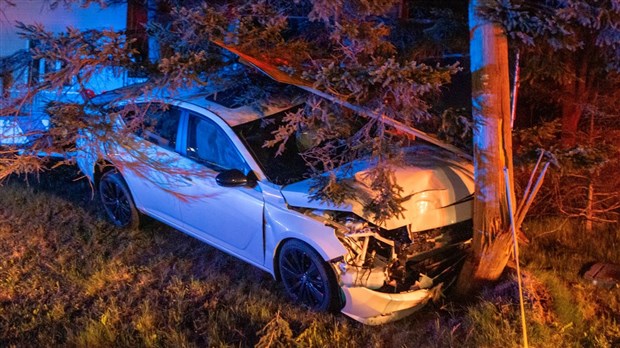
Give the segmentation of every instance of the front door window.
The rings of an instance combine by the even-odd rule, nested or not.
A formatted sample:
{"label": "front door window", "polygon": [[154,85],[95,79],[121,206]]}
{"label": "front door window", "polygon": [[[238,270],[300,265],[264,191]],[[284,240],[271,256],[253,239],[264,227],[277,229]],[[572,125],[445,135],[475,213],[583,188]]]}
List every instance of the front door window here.
{"label": "front door window", "polygon": [[190,113],[188,128],[187,147],[187,156],[215,170],[219,171],[233,169],[238,169],[247,173],[246,167],[245,163],[226,133],[216,124],[212,121]]}

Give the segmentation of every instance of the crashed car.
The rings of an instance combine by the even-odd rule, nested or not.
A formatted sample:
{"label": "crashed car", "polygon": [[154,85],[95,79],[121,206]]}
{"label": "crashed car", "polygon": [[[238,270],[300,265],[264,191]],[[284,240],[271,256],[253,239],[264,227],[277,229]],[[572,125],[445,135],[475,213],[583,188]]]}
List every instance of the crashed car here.
{"label": "crashed car", "polygon": [[[144,111],[144,125],[115,141],[99,141],[96,134],[85,132],[78,143],[77,164],[98,190],[98,195],[109,219],[120,227],[137,227],[141,212],[268,272],[281,283],[294,301],[319,311],[335,310],[365,324],[381,324],[407,316],[425,304],[453,279],[454,271],[462,261],[471,233],[473,179],[471,162],[427,144],[413,144],[405,150],[406,155],[402,165],[393,168],[397,184],[404,189],[404,214],[380,222],[363,212],[363,198],[338,204],[309,199],[313,178],[307,178],[307,170],[296,141],[288,141],[283,155],[275,156],[276,149],[264,146],[287,113],[298,108],[299,104],[266,103],[260,108],[226,102],[235,91],[221,91],[217,93],[192,93],[154,99],[144,98],[124,102]],[[361,159],[335,175],[346,176],[361,197],[372,198],[374,194],[364,174],[373,163]],[[113,109],[105,118],[115,131],[133,127],[132,113],[114,113]]]}

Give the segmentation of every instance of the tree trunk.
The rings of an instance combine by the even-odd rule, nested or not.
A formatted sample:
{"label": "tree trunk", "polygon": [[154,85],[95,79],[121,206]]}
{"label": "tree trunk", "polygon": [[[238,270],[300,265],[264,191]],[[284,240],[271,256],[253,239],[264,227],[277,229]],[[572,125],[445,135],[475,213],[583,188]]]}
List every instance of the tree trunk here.
{"label": "tree trunk", "polygon": [[564,90],[561,108],[562,108],[561,145],[564,148],[569,148],[574,146],[577,142],[577,137],[578,127],[584,111],[584,107],[587,100],[588,82],[588,63],[586,55],[582,54],[577,56],[570,66],[574,72],[574,76],[571,78],[569,83],[564,86]]}
{"label": "tree trunk", "polygon": [[403,22],[409,19],[409,5],[407,1],[406,0],[402,0],[399,2],[398,9],[398,19]]}
{"label": "tree trunk", "polygon": [[[592,233],[593,229],[594,209],[594,178],[598,176],[598,169],[596,172],[591,174],[588,179],[587,196],[585,212],[586,217],[585,228],[587,233]],[[593,113],[590,117],[590,122],[588,136],[588,145],[592,147],[594,143],[595,131],[595,126],[594,117]]]}
{"label": "tree trunk", "polygon": [[501,28],[479,17],[475,11],[480,0],[471,0],[469,10],[471,68],[472,78],[472,108],[474,123],[474,172],[476,187],[474,203],[474,232],[472,253],[465,263],[457,284],[457,292],[463,295],[469,294],[487,283],[497,280],[503,271],[510,255],[512,242],[510,231],[507,198],[503,170],[506,166],[512,174],[512,148],[510,122],[510,107],[507,39]]}
{"label": "tree trunk", "polygon": [[[570,100],[564,100],[562,104],[562,114],[561,137],[561,144],[563,148],[569,148],[574,146],[577,141],[577,137],[578,125],[583,112],[583,107],[574,99]],[[577,97],[574,93],[570,96]]]}
{"label": "tree trunk", "polygon": [[591,234],[593,230],[593,222],[594,214],[593,210],[594,188],[594,181],[592,177],[588,179],[587,196],[587,201],[585,211],[586,218],[585,227],[587,234]]}

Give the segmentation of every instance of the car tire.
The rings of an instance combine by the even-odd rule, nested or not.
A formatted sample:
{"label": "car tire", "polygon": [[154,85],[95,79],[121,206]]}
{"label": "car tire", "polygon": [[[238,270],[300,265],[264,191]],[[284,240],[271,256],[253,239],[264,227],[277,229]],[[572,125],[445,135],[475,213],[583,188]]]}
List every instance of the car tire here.
{"label": "car tire", "polygon": [[317,311],[328,311],[340,309],[341,305],[340,292],[333,269],[329,266],[315,250],[307,244],[298,240],[289,240],[282,246],[278,255],[278,267],[281,280],[288,294],[294,301]]}
{"label": "car tire", "polygon": [[139,227],[139,213],[136,207],[130,191],[125,181],[117,170],[111,170],[104,173],[99,181],[99,197],[109,220],[116,226],[120,228],[126,228],[133,229]]}

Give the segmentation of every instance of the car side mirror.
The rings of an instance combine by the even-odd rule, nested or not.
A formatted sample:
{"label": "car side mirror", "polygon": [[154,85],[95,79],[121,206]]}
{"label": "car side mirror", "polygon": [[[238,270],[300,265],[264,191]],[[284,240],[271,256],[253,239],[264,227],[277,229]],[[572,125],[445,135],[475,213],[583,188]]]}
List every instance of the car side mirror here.
{"label": "car side mirror", "polygon": [[220,173],[215,178],[218,185],[225,187],[252,186],[256,183],[255,176],[252,172],[247,176],[237,169],[230,169],[232,170],[227,170]]}

